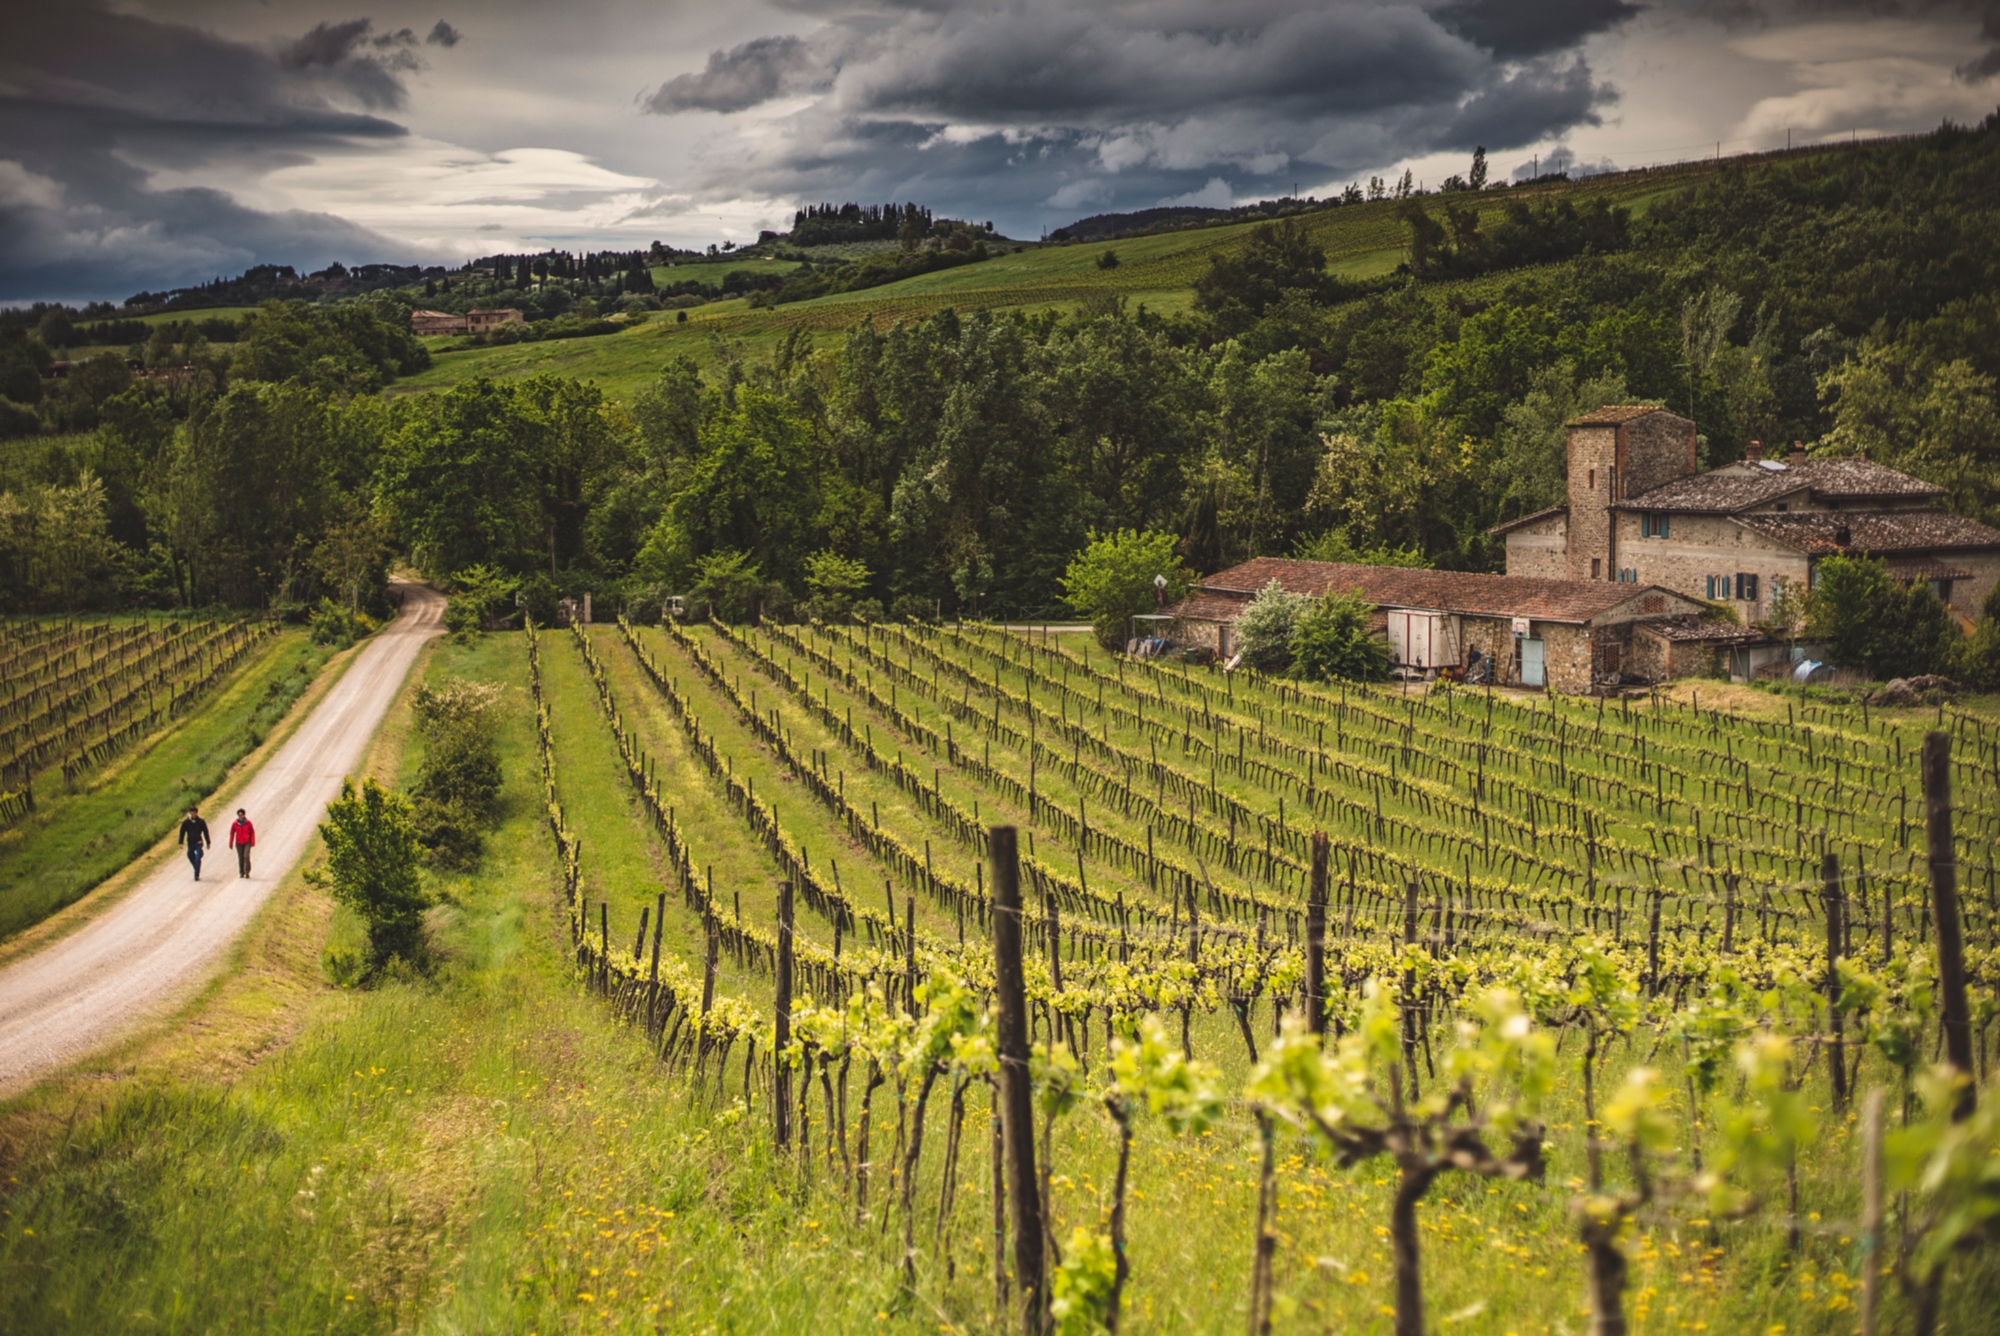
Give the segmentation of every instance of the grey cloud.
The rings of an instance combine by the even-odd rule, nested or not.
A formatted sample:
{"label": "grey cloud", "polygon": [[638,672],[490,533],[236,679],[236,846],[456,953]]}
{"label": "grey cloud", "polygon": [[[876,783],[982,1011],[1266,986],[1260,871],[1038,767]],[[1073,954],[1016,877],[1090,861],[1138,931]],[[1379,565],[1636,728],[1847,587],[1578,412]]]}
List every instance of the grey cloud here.
{"label": "grey cloud", "polygon": [[326,148],[402,136],[403,127],[370,112],[402,102],[402,79],[383,56],[356,53],[367,26],[324,25],[275,49],[226,40],[191,27],[111,11],[99,2],[42,7],[17,20],[0,62],[0,249],[0,299],[123,295],[138,288],[198,281],[257,262],[313,264],[336,258],[392,258],[400,249],[374,233],[328,215],[259,212],[210,189],[154,189],[148,175],[154,168],[194,169],[217,161],[268,166],[307,161]]}
{"label": "grey cloud", "polygon": [[970,216],[1041,225],[1049,211],[1079,205],[1133,207],[1196,193],[1254,195],[1309,181],[1343,181],[1401,158],[1483,144],[1498,152],[1594,123],[1615,95],[1578,54],[1580,43],[1639,12],[1624,0],[1551,0],[1547,13],[1502,0],[1462,0],[1448,11],[1394,0],[1140,0],[1117,6],[1079,6],[1067,0],[1019,0],[1003,8],[970,0],[790,0],[785,6],[818,22],[811,30],[712,53],[705,68],[664,83],[645,104],[651,112],[744,110],[783,96],[824,89],[805,110],[777,122],[761,121],[715,150],[713,169],[689,184],[697,193],[726,198],[763,190],[780,197],[925,198]]}
{"label": "grey cloud", "polygon": [[462,33],[445,20],[440,18],[425,38],[426,43],[449,48],[456,46],[463,38]]}
{"label": "grey cloud", "polygon": [[1440,11],[1440,17],[1468,39],[1502,57],[1518,58],[1569,49],[1586,37],[1609,29],[1639,14],[1640,7],[1622,0],[1457,0]]}
{"label": "grey cloud", "polygon": [[660,113],[698,110],[724,113],[744,110],[809,85],[821,71],[806,42],[796,36],[758,38],[729,50],[711,52],[704,70],[667,80],[646,101],[647,109]]}

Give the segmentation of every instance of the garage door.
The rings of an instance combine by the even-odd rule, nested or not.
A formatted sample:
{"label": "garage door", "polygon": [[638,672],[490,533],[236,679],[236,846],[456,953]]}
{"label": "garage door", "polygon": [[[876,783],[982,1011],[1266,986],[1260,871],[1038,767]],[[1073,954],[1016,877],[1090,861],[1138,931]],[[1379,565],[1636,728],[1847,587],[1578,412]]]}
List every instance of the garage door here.
{"label": "garage door", "polygon": [[1523,686],[1545,687],[1544,643],[1541,639],[1525,638],[1521,640],[1521,682]]}

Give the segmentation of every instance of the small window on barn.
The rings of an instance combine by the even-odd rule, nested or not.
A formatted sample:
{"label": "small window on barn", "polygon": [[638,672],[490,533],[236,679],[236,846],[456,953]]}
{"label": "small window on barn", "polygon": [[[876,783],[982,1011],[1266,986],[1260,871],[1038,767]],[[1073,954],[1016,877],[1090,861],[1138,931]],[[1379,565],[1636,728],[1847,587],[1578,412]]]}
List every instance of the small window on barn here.
{"label": "small window on barn", "polygon": [[1587,485],[1590,490],[1594,490],[1595,480],[1595,469],[1591,468],[1587,470]]}
{"label": "small window on barn", "polygon": [[1749,602],[1756,602],[1758,598],[1759,577],[1755,574],[1747,573],[1737,573],[1735,577],[1735,596],[1738,601]]}
{"label": "small window on barn", "polygon": [[1594,557],[1591,560],[1591,579],[1595,580],[1601,578],[1601,559]]}
{"label": "small window on barn", "polygon": [[1643,598],[1641,602],[1641,614],[1658,614],[1664,612],[1665,608],[1663,597],[1658,595],[1650,595]]}

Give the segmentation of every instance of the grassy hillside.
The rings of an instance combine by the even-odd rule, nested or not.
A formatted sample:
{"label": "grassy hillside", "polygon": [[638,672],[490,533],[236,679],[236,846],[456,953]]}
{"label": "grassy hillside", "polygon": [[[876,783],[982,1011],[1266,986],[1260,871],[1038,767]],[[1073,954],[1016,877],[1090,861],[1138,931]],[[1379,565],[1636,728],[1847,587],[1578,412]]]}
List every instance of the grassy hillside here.
{"label": "grassy hillside", "polygon": [[[883,325],[918,319],[946,310],[1071,308],[1094,297],[1110,295],[1166,313],[1185,309],[1210,259],[1240,248],[1258,223],[1238,224],[1065,246],[1032,246],[979,263],[923,275],[887,286],[753,311],[745,300],[717,302],[688,313],[685,323],[669,312],[617,334],[557,342],[438,352],[432,369],[398,383],[392,394],[445,387],[479,375],[518,376],[547,372],[595,379],[615,399],[640,389],[669,357],[685,354],[706,366],[733,352],[756,358],[794,328],[833,335],[864,319]],[[1352,280],[1390,273],[1404,260],[1408,229],[1398,220],[1393,200],[1306,213],[1300,219],[1327,255],[1330,270]],[[1493,223],[1510,201],[1603,198],[1643,213],[1654,201],[1713,175],[1713,165],[1626,173],[1493,193],[1482,200],[1482,221]],[[786,261],[748,261],[738,264],[654,269],[656,283],[713,275],[715,285],[732,269],[780,273],[796,266]],[[1098,267],[1107,250],[1118,255],[1115,268]]]}

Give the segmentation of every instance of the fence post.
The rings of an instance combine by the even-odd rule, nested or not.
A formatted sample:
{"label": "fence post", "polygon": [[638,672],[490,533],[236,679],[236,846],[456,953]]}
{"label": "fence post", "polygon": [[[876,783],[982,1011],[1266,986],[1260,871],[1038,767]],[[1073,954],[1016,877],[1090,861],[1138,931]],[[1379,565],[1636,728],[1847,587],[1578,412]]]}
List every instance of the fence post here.
{"label": "fence post", "polygon": [[791,1037],[790,1016],[793,976],[793,886],[788,876],[779,887],[774,1044],[774,1117],[776,1146],[788,1146],[790,1130],[790,1084],[786,1053]]}
{"label": "fence post", "polygon": [[1882,1164],[1883,1090],[1877,1086],[1864,1096],[1861,1118],[1863,1213],[1860,1246],[1862,1289],[1859,1336],[1874,1336],[1880,1287],[1881,1259],[1881,1238],[1884,1198]]}
{"label": "fence post", "polygon": [[1962,926],[1956,886],[1950,787],[1950,740],[1946,732],[1927,733],[1922,750],[1922,773],[1926,803],[1926,822],[1933,910],[1936,924],[1943,1032],[1947,1058],[1967,1080],[1954,1109],[1954,1121],[1961,1121],[1974,1111],[1973,1064],[1963,959]]}
{"label": "fence post", "polygon": [[[1416,1055],[1418,1010],[1415,996],[1416,976],[1414,969],[1406,969],[1403,974],[1401,995],[1399,1001],[1402,1023],[1402,1045],[1409,1086],[1409,1097],[1413,1102],[1419,1095],[1419,1085],[1415,1059]],[[1419,913],[1419,883],[1415,880],[1408,880],[1405,885],[1403,943],[1406,951],[1416,943]]]}
{"label": "fence post", "polygon": [[1044,1301],[1042,1222],[1034,1154],[1029,1049],[1022,954],[1022,909],[1015,827],[994,826],[988,838],[993,877],[993,932],[1002,1134],[1006,1149],[1005,1173],[1010,1180],[1009,1217],[1014,1238],[1015,1274],[1023,1297],[1023,1330],[1031,1334],[1040,1331]]}
{"label": "fence post", "polygon": [[1308,1021],[1314,1034],[1324,1034],[1324,951],[1328,886],[1328,837],[1324,831],[1316,831],[1312,834],[1310,883],[1307,911],[1306,1002]]}
{"label": "fence post", "polygon": [[1838,857],[1829,851],[1822,857],[1823,902],[1826,918],[1826,987],[1831,1035],[1831,1057],[1832,1091],[1835,1110],[1844,1110],[1849,1100],[1843,1038],[1843,1024],[1838,1005],[1841,990],[1838,969],[1841,950],[1843,910]]}

